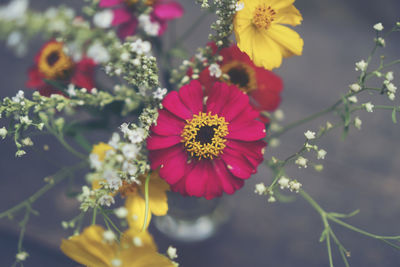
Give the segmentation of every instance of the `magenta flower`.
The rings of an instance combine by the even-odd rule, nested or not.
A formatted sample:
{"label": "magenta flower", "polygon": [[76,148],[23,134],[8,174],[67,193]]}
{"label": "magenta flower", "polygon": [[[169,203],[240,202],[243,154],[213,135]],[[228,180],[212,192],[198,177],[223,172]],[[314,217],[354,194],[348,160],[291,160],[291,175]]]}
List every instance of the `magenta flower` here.
{"label": "magenta flower", "polygon": [[164,109],[160,110],[157,124],[153,126],[147,142],[152,170],[160,168],[159,175],[171,186],[171,190],[185,195],[203,197],[210,199],[219,196],[223,193],[232,194],[243,186],[245,180],[255,173],[257,167],[263,160],[263,154],[266,143],[261,139],[265,137],[266,132],[264,124],[257,120],[259,113],[250,105],[248,96],[242,92],[234,85],[229,86],[224,83],[216,82],[211,90],[207,90],[209,95],[205,95],[201,84],[196,80],[181,88],[179,92],[170,92],[163,101]]}
{"label": "magenta flower", "polygon": [[[171,0],[147,0],[145,4],[153,8],[148,21],[142,19],[142,23],[147,25],[140,25],[149,35],[161,35],[166,31],[168,21],[179,18],[183,15],[183,7],[178,3]],[[123,39],[136,33],[139,23],[138,19],[140,14],[137,13],[137,6],[138,0],[100,0],[100,7],[109,7],[113,8],[114,17],[113,18],[112,25],[118,27],[118,34],[121,39]]]}

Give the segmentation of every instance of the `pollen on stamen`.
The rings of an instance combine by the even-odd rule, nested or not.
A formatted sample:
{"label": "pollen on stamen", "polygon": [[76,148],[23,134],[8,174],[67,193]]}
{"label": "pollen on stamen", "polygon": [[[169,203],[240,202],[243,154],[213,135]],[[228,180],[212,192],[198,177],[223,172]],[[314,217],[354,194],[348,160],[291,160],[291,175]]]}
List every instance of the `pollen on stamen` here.
{"label": "pollen on stamen", "polygon": [[258,29],[268,29],[273,21],[274,21],[276,13],[275,10],[265,4],[261,4],[255,8],[253,17],[252,22]]}

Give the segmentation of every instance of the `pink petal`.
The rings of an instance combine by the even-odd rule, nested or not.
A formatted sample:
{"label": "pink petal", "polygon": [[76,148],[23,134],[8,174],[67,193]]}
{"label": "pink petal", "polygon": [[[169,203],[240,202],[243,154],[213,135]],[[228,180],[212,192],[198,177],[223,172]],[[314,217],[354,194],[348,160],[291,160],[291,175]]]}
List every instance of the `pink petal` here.
{"label": "pink petal", "polygon": [[179,91],[179,96],[181,100],[185,105],[187,108],[191,110],[193,114],[197,114],[201,111],[203,110],[203,91],[200,83],[196,80],[192,80],[189,84],[182,86]]}
{"label": "pink petal", "polygon": [[219,114],[223,108],[226,102],[226,99],[229,94],[229,88],[227,84],[218,82],[215,82],[212,88],[207,91],[209,92],[206,104],[206,108],[207,112],[211,112],[214,114]]}
{"label": "pink petal", "polygon": [[40,73],[37,66],[33,66],[35,67],[30,68],[28,72],[28,76],[29,78],[27,82],[26,81],[26,85],[28,88],[37,89],[38,87],[42,87],[46,85],[46,84],[43,80],[44,76]]}
{"label": "pink petal", "polygon": [[245,157],[238,155],[232,150],[228,148],[224,148],[224,154],[222,154],[221,158],[225,163],[229,171],[235,176],[239,178],[246,179],[248,179],[255,171],[253,167],[247,160]]}
{"label": "pink petal", "polygon": [[162,3],[154,5],[154,9],[153,13],[160,19],[165,20],[170,20],[178,18],[182,16],[184,12],[184,11],[182,7],[179,3],[175,2],[170,2],[172,3]]}
{"label": "pink petal", "polygon": [[228,194],[232,194],[237,190],[241,188],[244,184],[244,180],[236,178],[228,171],[226,166],[224,162],[219,159],[214,161],[214,168],[216,175],[220,181],[220,183],[224,192]]}
{"label": "pink petal", "polygon": [[228,128],[229,134],[225,137],[228,139],[232,139],[246,141],[254,141],[259,140],[265,137],[266,136],[266,132],[264,124],[259,121],[252,121],[238,123],[234,122],[228,124]]}
{"label": "pink petal", "polygon": [[206,184],[206,188],[205,192],[204,197],[209,200],[210,199],[221,196],[223,192],[221,184],[220,179],[218,179],[217,175],[213,166],[210,163],[211,173],[212,171],[212,176],[209,176]]}
{"label": "pink petal", "polygon": [[113,17],[112,25],[115,26],[131,21],[133,17],[131,13],[125,8],[117,8],[119,9],[114,9],[113,12],[114,16]]}
{"label": "pink petal", "polygon": [[184,196],[188,196],[186,189],[186,177],[184,177],[175,184],[170,187],[172,192],[177,192]]}
{"label": "pink petal", "polygon": [[88,58],[83,58],[82,60],[75,65],[73,76],[71,78],[71,83],[75,84],[78,87],[82,88],[86,88],[89,92],[95,87],[94,80],[94,73],[96,64],[95,63],[92,59]]}
{"label": "pink petal", "polygon": [[249,100],[248,96],[238,89],[236,86],[232,85],[233,86],[229,86],[229,96],[226,96],[225,100],[226,102],[222,110],[219,115],[225,117],[225,120],[229,122],[232,120],[244,110],[249,104]]}
{"label": "pink petal", "polygon": [[178,93],[176,91],[172,91],[174,92],[171,92],[166,96],[162,102],[163,107],[172,113],[180,118],[185,120],[187,119],[191,119],[193,115],[191,111],[183,104],[179,97]]}
{"label": "pink petal", "polygon": [[149,160],[151,164],[151,169],[154,170],[156,169],[163,164],[164,164],[165,160],[165,159],[175,157],[176,154],[183,153],[185,152],[183,146],[179,144],[172,147],[164,148],[166,149],[154,150],[150,150],[149,155]]}
{"label": "pink petal", "polygon": [[208,179],[212,175],[213,171],[211,165],[212,164],[207,163],[207,160],[201,160],[194,163],[194,168],[187,174],[186,179],[186,190],[189,196],[195,196],[200,197],[204,195],[205,193],[206,188]]}
{"label": "pink petal", "polygon": [[99,6],[102,7],[109,7],[113,6],[118,5],[124,2],[124,0],[100,0]]}
{"label": "pink petal", "polygon": [[242,110],[243,111],[230,122],[233,123],[241,123],[251,121],[257,118],[259,118],[260,113],[253,108],[253,107],[249,105],[246,109]]}
{"label": "pink petal", "polygon": [[263,158],[263,153],[266,146],[266,142],[262,140],[258,141],[249,142],[245,142],[236,140],[228,140],[226,143],[227,147],[231,148],[232,149],[250,157],[257,158]]}
{"label": "pink petal", "polygon": [[167,136],[174,135],[178,135],[180,136],[183,129],[185,125],[185,122],[166,110],[159,110],[159,115],[157,121],[157,125],[153,126],[151,130],[155,133],[159,135]]}
{"label": "pink petal", "polygon": [[182,138],[181,137],[176,135],[168,136],[161,136],[153,133],[147,140],[147,148],[150,150],[154,150],[166,148],[173,146],[179,143],[181,143],[180,142]]}
{"label": "pink petal", "polygon": [[126,23],[122,24],[118,27],[118,35],[120,39],[124,40],[126,37],[131,36],[135,34],[138,23],[135,17],[132,20]]}
{"label": "pink petal", "polygon": [[181,153],[178,153],[173,156],[169,155],[166,156],[163,163],[161,166],[159,173],[160,177],[164,179],[168,184],[172,185],[177,183],[184,176],[191,170],[192,164],[189,164],[188,161],[187,153],[185,151],[181,151]]}

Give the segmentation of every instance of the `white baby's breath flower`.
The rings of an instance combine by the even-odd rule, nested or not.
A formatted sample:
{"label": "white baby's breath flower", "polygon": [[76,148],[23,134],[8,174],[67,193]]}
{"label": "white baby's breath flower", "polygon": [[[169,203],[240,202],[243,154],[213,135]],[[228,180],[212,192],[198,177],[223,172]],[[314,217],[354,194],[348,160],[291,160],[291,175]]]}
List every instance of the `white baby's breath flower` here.
{"label": "white baby's breath flower", "polygon": [[127,144],[122,147],[122,151],[124,155],[127,159],[135,159],[137,155],[139,152],[139,148],[134,144]]}
{"label": "white baby's breath flower", "polygon": [[94,25],[100,28],[108,28],[110,27],[114,17],[114,15],[113,11],[109,9],[105,9],[96,13],[93,17],[93,21]]}
{"label": "white baby's breath flower", "polygon": [[111,263],[112,267],[121,267],[122,265],[122,260],[118,258],[115,258],[111,260]]}
{"label": "white baby's breath flower", "polygon": [[123,52],[122,54],[121,52],[120,58],[121,60],[126,62],[129,61],[130,57],[130,54],[127,52]]}
{"label": "white baby's breath flower", "polygon": [[103,176],[106,179],[108,187],[111,189],[116,191],[117,190],[122,186],[122,181],[118,175],[114,170],[110,170],[108,169],[104,171]]}
{"label": "white baby's breath flower", "polygon": [[266,193],[267,189],[267,188],[264,183],[260,183],[255,185],[255,190],[254,192],[259,195],[262,195]]}
{"label": "white baby's breath flower", "polygon": [[372,112],[373,112],[374,105],[370,102],[366,103],[364,103],[363,106],[365,107],[366,111],[371,113]]}
{"label": "white baby's breath flower", "polygon": [[278,184],[279,184],[281,189],[289,188],[290,179],[284,176],[283,176],[278,180]]}
{"label": "white baby's breath flower", "polygon": [[167,250],[167,254],[169,258],[173,260],[174,259],[178,257],[177,253],[177,249],[175,247],[169,246]]}
{"label": "white baby's breath flower", "polygon": [[17,261],[24,261],[28,258],[29,254],[27,252],[23,251],[18,253],[17,252],[16,257]]}
{"label": "white baby's breath flower", "polygon": [[32,119],[31,121],[28,116],[21,116],[20,118],[20,122],[23,124],[30,125],[32,123]]}
{"label": "white baby's breath flower", "polygon": [[154,93],[153,91],[153,96],[155,99],[162,100],[167,93],[168,92],[166,88],[161,88],[159,87]]}
{"label": "white baby's breath flower", "polygon": [[386,73],[385,78],[386,80],[390,82],[391,81],[394,79],[393,71],[390,71]]}
{"label": "white baby's breath flower", "polygon": [[130,44],[131,51],[137,53],[138,55],[147,54],[151,51],[151,43],[147,41],[143,41],[140,39],[139,39],[134,42]]}
{"label": "white baby's breath flower", "polygon": [[0,18],[3,20],[15,20],[19,19],[23,17],[28,7],[29,1],[27,0],[13,0],[8,3],[8,4],[4,6],[0,6]]}
{"label": "white baby's breath flower", "polygon": [[103,240],[107,243],[112,243],[116,240],[116,236],[114,232],[110,230],[107,230],[103,232]]}
{"label": "white baby's breath flower", "polygon": [[284,112],[280,109],[277,110],[273,113],[275,114],[273,114],[276,120],[281,121],[285,118]]}
{"label": "white baby's breath flower", "polygon": [[356,67],[355,69],[356,71],[360,71],[364,72],[367,68],[368,67],[368,63],[363,60],[360,61],[356,63]]}
{"label": "white baby's breath flower", "polygon": [[276,198],[275,197],[271,195],[268,199],[267,201],[270,203],[272,203],[276,202]]}
{"label": "white baby's breath flower", "polygon": [[289,188],[292,193],[293,191],[297,193],[298,193],[302,186],[302,184],[298,182],[295,179],[293,182],[292,180],[289,184]]}
{"label": "white baby's breath flower", "polygon": [[349,86],[352,91],[357,92],[361,90],[361,86],[359,84],[355,83],[353,84],[352,84]]}
{"label": "white baby's breath flower", "polygon": [[307,168],[308,159],[305,158],[301,156],[300,156],[296,159],[295,164],[297,164],[299,168],[304,167],[302,168]]}
{"label": "white baby's breath flower", "polygon": [[157,36],[159,32],[160,28],[160,24],[158,22],[154,21],[152,21],[149,15],[145,14],[142,14],[138,17],[139,25],[148,35],[153,36]]}
{"label": "white baby's breath flower", "polygon": [[376,23],[373,27],[376,31],[382,31],[384,28],[382,24],[383,23],[378,22],[380,23]]}
{"label": "white baby's breath flower", "polygon": [[16,95],[17,96],[12,97],[11,100],[16,103],[21,103],[24,99],[24,91],[20,90],[19,90]]}
{"label": "white baby's breath flower", "polygon": [[317,153],[317,159],[325,159],[325,157],[327,153],[324,149],[320,149]]}
{"label": "white baby's breath flower", "polygon": [[359,130],[361,130],[362,121],[361,120],[359,117],[355,117],[354,122],[355,127]]}
{"label": "white baby's breath flower", "polygon": [[236,5],[235,9],[236,11],[237,12],[243,9],[244,9],[244,3],[240,1],[241,2],[237,2]]}
{"label": "white baby's breath flower", "polygon": [[108,207],[115,203],[115,201],[113,197],[107,194],[103,195],[99,198],[99,201],[98,199],[100,205],[102,206],[106,206]]}
{"label": "white baby's breath flower", "polygon": [[394,94],[396,93],[397,89],[397,88],[394,84],[389,82],[389,83],[386,84],[386,89],[387,87],[388,91]]}
{"label": "white baby's breath flower", "polygon": [[114,210],[115,215],[119,218],[122,219],[126,218],[126,217],[128,214],[128,210],[124,207],[122,207],[124,206],[120,207]]}
{"label": "white baby's breath flower", "polygon": [[222,73],[222,72],[218,64],[214,63],[212,64],[210,64],[209,69],[210,76],[218,78],[221,77]]}
{"label": "white baby's breath flower", "polygon": [[6,128],[5,127],[1,127],[3,128],[0,128],[0,136],[2,139],[6,139],[4,138],[6,137],[8,132]]}
{"label": "white baby's breath flower", "polygon": [[110,60],[110,55],[107,49],[99,42],[95,42],[91,45],[90,45],[87,51],[87,56],[91,58],[97,63],[101,64],[106,63]]}
{"label": "white baby's breath flower", "polygon": [[118,133],[113,133],[111,138],[108,143],[111,146],[116,149],[117,149],[120,141],[120,137]]}
{"label": "white baby's breath flower", "polygon": [[349,97],[348,96],[348,101],[352,103],[357,103],[358,101],[357,97],[354,95]]}
{"label": "white baby's breath flower", "polygon": [[382,37],[378,37],[376,40],[377,45],[384,47],[385,47],[386,44],[384,39]]}
{"label": "white baby's breath flower", "polygon": [[99,159],[98,155],[93,153],[89,155],[89,159],[90,167],[96,170],[100,170],[102,166],[102,162]]}
{"label": "white baby's breath flower", "polygon": [[71,97],[72,97],[76,96],[76,92],[75,85],[73,84],[69,84],[67,90],[68,95]]}
{"label": "white baby's breath flower", "polygon": [[141,247],[143,246],[143,242],[141,238],[138,236],[136,236],[132,238],[132,243],[137,247]]}
{"label": "white baby's breath flower", "polygon": [[305,137],[309,140],[315,139],[316,135],[315,137],[316,133],[309,130],[308,131],[304,133]]}
{"label": "white baby's breath flower", "polygon": [[388,98],[392,101],[396,100],[395,99],[395,94],[393,93],[388,93]]}

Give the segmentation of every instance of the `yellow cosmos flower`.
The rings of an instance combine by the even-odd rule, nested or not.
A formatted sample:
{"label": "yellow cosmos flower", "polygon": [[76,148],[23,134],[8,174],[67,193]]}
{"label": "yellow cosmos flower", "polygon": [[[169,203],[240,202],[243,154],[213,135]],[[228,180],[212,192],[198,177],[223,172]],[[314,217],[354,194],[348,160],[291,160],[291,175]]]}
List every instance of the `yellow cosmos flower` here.
{"label": "yellow cosmos flower", "polygon": [[302,22],[302,17],[299,11],[295,8],[293,4],[295,0],[241,0],[237,3],[243,3],[244,7],[236,13],[234,20],[234,31],[238,47],[250,57],[257,66],[261,66],[269,70],[280,66],[282,61],[282,57],[287,57],[295,55],[302,55],[303,41],[299,34],[287,27],[282,25],[283,24],[294,26],[298,25]]}
{"label": "yellow cosmos flower", "polygon": [[[127,220],[131,228],[137,230],[141,230],[145,221],[145,213],[146,205],[144,195],[145,197],[145,184],[146,176],[142,176],[138,179],[141,181],[141,185],[134,184],[124,184],[120,190],[121,195],[127,197],[126,199],[125,206],[128,211],[128,215]],[[158,172],[153,172],[150,174],[149,187],[149,209],[147,221],[145,227],[147,228],[150,222],[152,215],[161,216],[166,215],[168,210],[167,195],[166,193],[169,189],[169,185],[159,177]]]}
{"label": "yellow cosmos flower", "polygon": [[88,227],[79,235],[70,237],[68,240],[62,240],[61,249],[64,254],[81,264],[90,267],[173,267],[174,265],[168,258],[156,252],[157,249],[152,237],[147,231],[139,233],[133,230],[128,230],[122,237],[120,243],[109,241],[104,238],[105,231],[101,226],[93,225]]}

